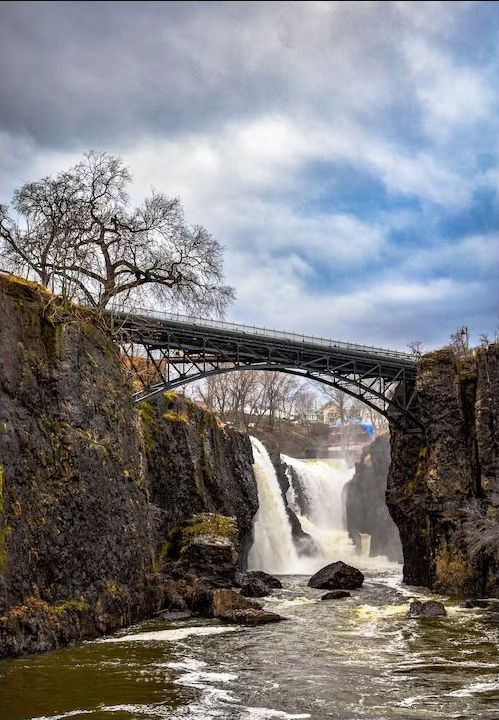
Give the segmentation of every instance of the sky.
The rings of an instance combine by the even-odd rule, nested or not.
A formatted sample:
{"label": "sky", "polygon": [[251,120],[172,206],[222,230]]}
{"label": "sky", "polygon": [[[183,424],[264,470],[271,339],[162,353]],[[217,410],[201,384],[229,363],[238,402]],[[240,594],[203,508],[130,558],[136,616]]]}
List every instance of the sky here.
{"label": "sky", "polygon": [[236,288],[237,298],[226,314],[228,320],[399,349],[418,339],[426,350],[446,343],[454,330],[468,324],[475,343],[482,332],[493,336],[499,324],[499,61],[499,3],[492,2],[0,2],[0,202],[9,203],[14,189],[26,182],[70,167],[89,149],[119,154],[133,175],[132,200],[138,204],[153,189],[181,199],[189,222],[203,225],[225,246],[225,279]]}

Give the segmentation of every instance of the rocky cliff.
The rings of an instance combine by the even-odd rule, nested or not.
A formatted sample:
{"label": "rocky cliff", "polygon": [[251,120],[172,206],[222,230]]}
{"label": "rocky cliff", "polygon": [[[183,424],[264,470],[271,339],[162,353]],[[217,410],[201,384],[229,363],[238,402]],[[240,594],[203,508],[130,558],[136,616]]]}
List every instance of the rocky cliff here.
{"label": "rocky cliff", "polygon": [[391,514],[399,529],[404,553],[404,578],[407,583],[426,586],[438,592],[453,594],[499,596],[497,549],[499,545],[498,505],[499,473],[499,347],[495,344],[462,358],[458,357],[449,348],[424,356],[418,372],[417,386],[423,430],[395,427],[391,428],[391,448],[392,462],[388,477],[387,501]]}
{"label": "rocky cliff", "polygon": [[370,445],[363,449],[360,460],[356,463],[354,476],[345,486],[344,493],[347,529],[350,536],[359,550],[361,546],[360,535],[366,534],[370,535],[370,556],[377,556],[382,555],[395,562],[402,562],[402,549],[397,527],[390,516],[386,503],[386,495],[387,477],[390,464],[390,443],[388,433],[378,436]]}
{"label": "rocky cliff", "polygon": [[257,508],[257,491],[252,469],[251,445],[243,435],[220,426],[212,415],[172,394],[136,410],[115,344],[90,311],[64,307],[41,287],[0,275],[0,655],[50,648],[81,636],[102,632],[124,625],[162,607],[169,584],[161,573],[167,556],[169,534],[193,513],[216,511],[238,518],[243,543],[249,544],[252,517]]}

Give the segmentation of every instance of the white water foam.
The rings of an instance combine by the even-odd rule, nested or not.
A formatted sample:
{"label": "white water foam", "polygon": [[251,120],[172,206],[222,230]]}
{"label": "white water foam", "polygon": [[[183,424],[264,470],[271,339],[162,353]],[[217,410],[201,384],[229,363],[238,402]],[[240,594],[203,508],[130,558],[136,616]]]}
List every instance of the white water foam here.
{"label": "white water foam", "polygon": [[293,542],[291,527],[289,521],[275,470],[265,447],[258,439],[251,437],[254,457],[254,469],[258,490],[259,508],[254,520],[254,542],[250,550],[248,558],[248,568],[257,569],[276,574],[285,574],[299,571],[298,554]]}
{"label": "white water foam", "polygon": [[280,456],[288,469],[289,488],[286,494],[287,505],[297,514],[302,530],[311,537],[317,551],[304,553],[303,545],[293,542],[292,530],[275,469],[263,444],[255,438],[251,438],[255,460],[254,469],[258,487],[259,509],[254,521],[254,541],[248,557],[248,569],[262,570],[275,574],[312,574],[327,564],[340,560],[354,564],[361,569],[388,567],[394,567],[386,558],[369,558],[369,536],[364,536],[364,552],[359,555],[347,533],[343,497],[344,486],[351,479],[354,469],[340,459],[301,460],[285,455]]}
{"label": "white water foam", "polygon": [[118,636],[100,639],[94,642],[109,643],[137,642],[160,641],[167,641],[172,642],[182,640],[190,636],[202,636],[215,635],[229,632],[242,631],[241,627],[229,626],[195,626],[173,629],[169,629]]}

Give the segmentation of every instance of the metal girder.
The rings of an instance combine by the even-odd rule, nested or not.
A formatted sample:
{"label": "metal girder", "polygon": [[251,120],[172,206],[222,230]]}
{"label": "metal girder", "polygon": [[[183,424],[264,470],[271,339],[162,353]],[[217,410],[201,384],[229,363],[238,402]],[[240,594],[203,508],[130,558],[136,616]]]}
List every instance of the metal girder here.
{"label": "metal girder", "polygon": [[[136,402],[144,401],[165,390],[172,389],[213,375],[245,369],[272,370],[312,379],[339,389],[358,399],[396,423],[409,421],[410,425],[419,426],[415,386],[417,362],[408,354],[328,341],[314,342],[300,336],[295,339],[282,338],[283,333],[263,337],[257,327],[254,334],[228,329],[218,327],[229,324],[218,323],[216,327],[194,327],[189,323],[151,321],[141,316],[128,315],[120,319],[119,332],[115,334],[126,358],[127,366],[139,378],[140,386],[134,396]],[[399,388],[395,398],[394,390]]]}

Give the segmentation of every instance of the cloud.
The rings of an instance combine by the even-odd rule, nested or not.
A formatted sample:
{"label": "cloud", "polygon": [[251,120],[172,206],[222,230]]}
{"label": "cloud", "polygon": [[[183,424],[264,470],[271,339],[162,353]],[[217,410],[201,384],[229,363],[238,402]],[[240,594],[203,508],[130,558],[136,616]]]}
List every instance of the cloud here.
{"label": "cloud", "polygon": [[424,126],[428,133],[437,138],[448,137],[456,127],[472,125],[487,119],[492,120],[497,100],[493,87],[483,70],[462,64],[458,65],[450,57],[421,38],[416,37],[408,40],[404,48],[412,78],[415,83],[416,93],[421,105]]}
{"label": "cloud", "polygon": [[0,5],[0,137],[2,202],[22,183],[73,165],[89,147],[117,153],[130,165],[134,178],[132,199],[138,203],[153,188],[182,198],[189,221],[207,226],[226,246],[226,276],[239,293],[231,313],[233,318],[373,343],[403,345],[417,335],[427,343],[443,342],[459,323],[486,332],[495,322],[498,285],[492,270],[499,260],[495,234],[483,229],[485,212],[492,224],[498,196],[481,205],[480,194],[496,191],[498,158],[497,24],[489,3],[447,2],[167,3],[15,2]]}

